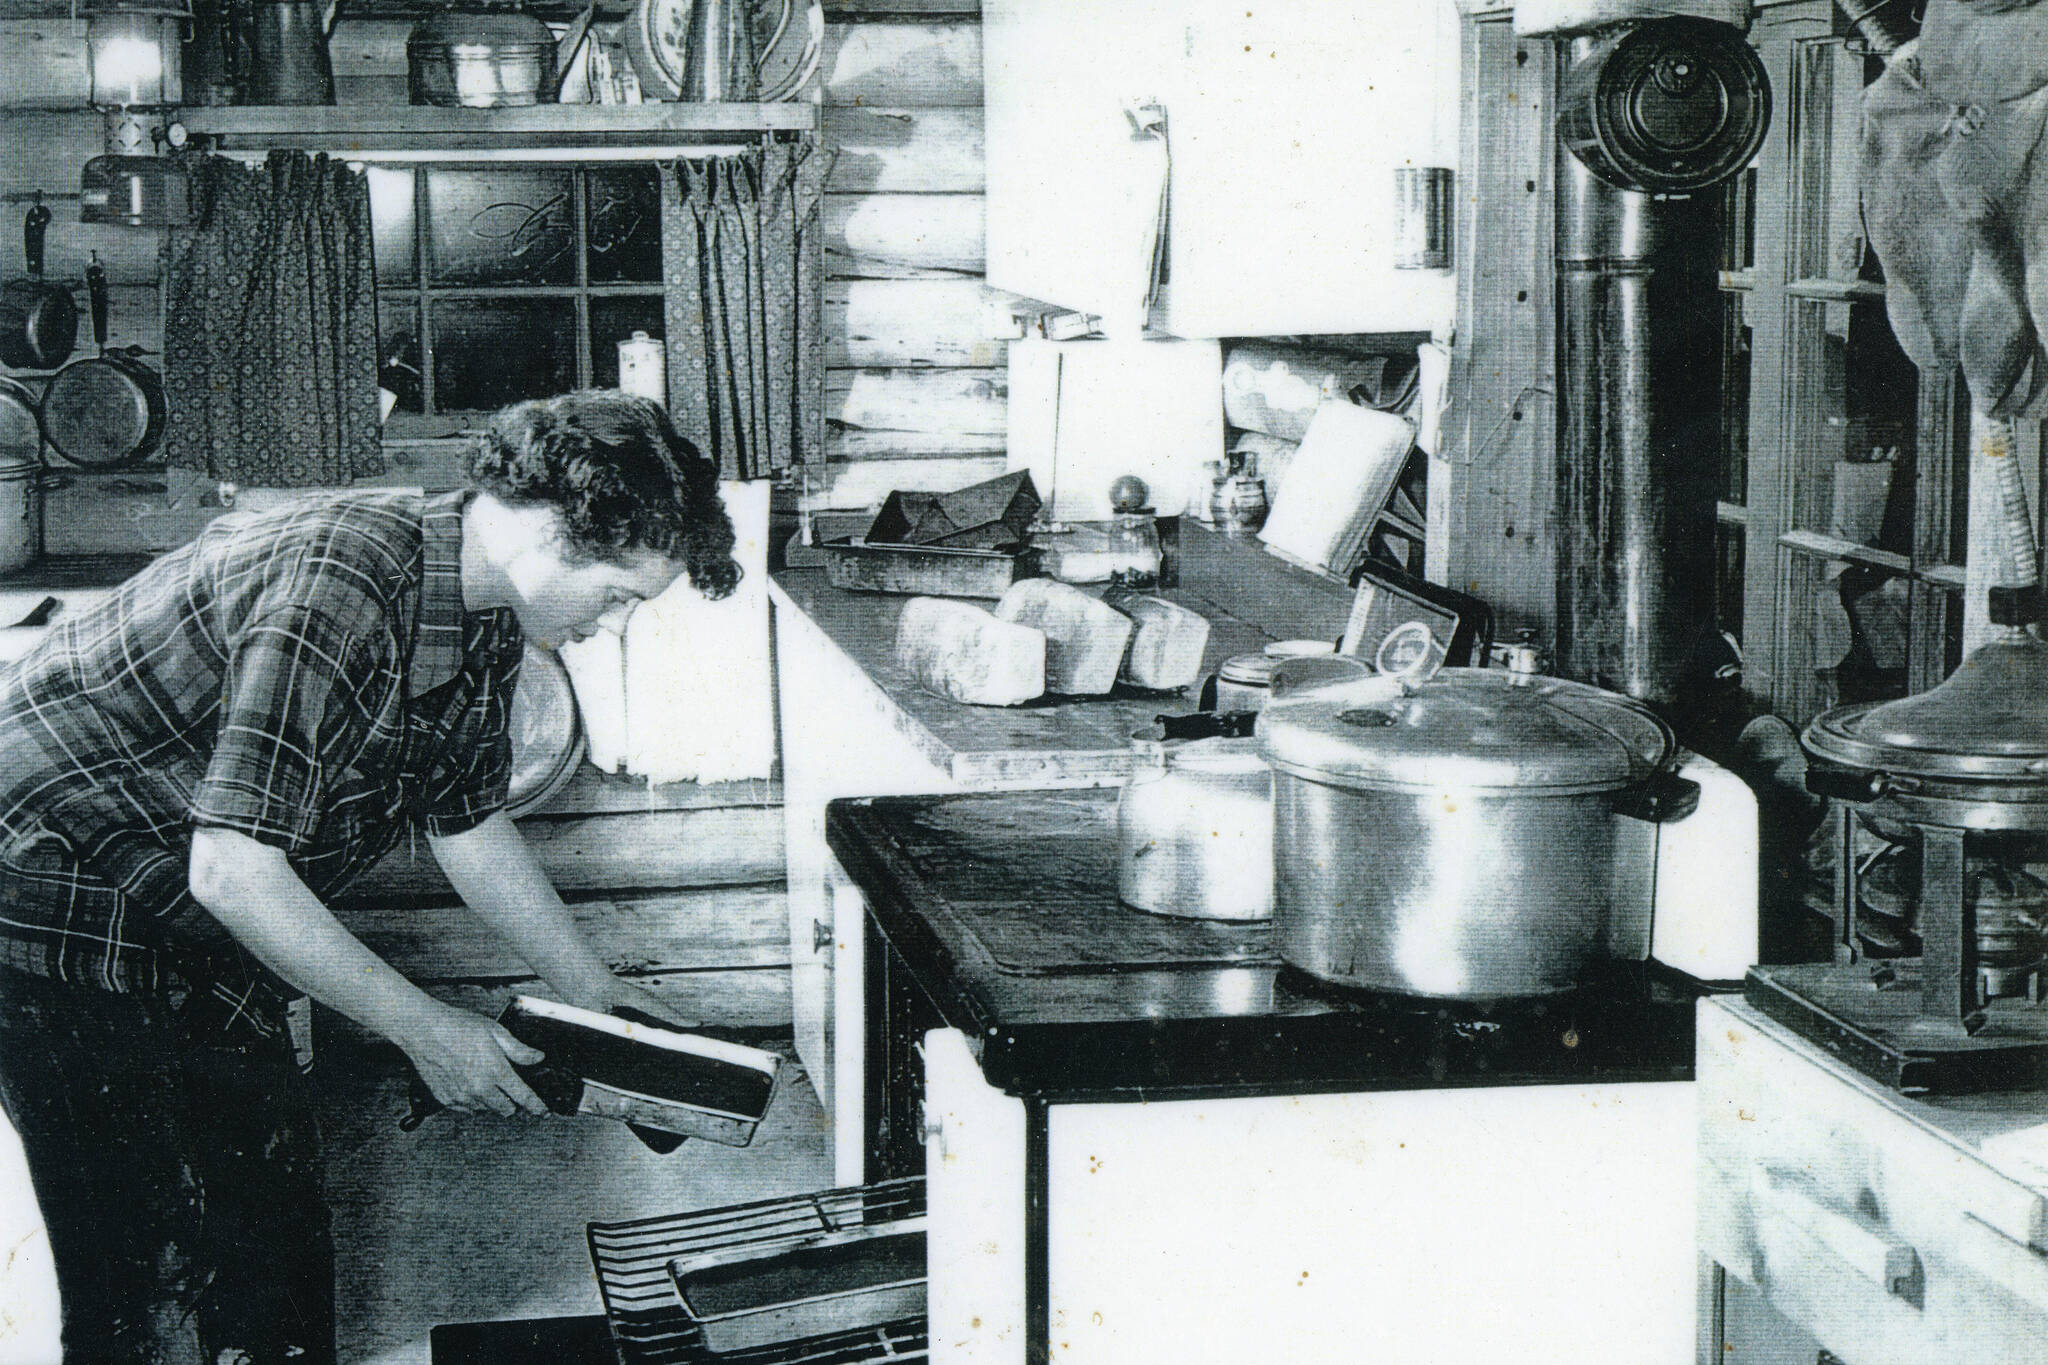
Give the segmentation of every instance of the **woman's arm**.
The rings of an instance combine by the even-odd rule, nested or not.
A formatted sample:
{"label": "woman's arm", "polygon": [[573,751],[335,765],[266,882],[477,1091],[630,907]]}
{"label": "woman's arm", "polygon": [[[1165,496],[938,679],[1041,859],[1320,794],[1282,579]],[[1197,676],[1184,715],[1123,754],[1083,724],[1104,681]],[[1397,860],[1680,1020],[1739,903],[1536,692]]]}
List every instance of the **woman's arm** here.
{"label": "woman's arm", "polygon": [[491,1020],[435,1001],[354,938],[294,872],[282,850],[231,830],[202,825],[194,830],[189,875],[191,894],[245,947],[286,982],[395,1042],[406,1052],[437,1099],[449,1108],[545,1113],[545,1106],[510,1066],[540,1061],[542,1054],[522,1044]]}
{"label": "woman's arm", "polygon": [[624,1004],[688,1028],[696,1025],[658,999],[616,978],[583,937],[529,846],[510,818],[500,811],[463,833],[428,838],[429,846],[456,891],[477,916],[504,937],[532,968],[569,1004],[600,1011]]}

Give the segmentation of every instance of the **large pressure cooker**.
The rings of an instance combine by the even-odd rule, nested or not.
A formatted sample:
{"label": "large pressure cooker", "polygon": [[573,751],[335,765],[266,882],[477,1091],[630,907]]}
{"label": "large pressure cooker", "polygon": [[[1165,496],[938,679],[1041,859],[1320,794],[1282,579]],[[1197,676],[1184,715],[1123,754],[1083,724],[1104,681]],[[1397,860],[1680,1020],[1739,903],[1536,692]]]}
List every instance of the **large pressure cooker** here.
{"label": "large pressure cooker", "polygon": [[1435,998],[1486,999],[1550,995],[1574,989],[1596,954],[1614,898],[1617,820],[1680,818],[1697,800],[1698,787],[1668,770],[1678,753],[1671,729],[1647,708],[1618,694],[1560,679],[1497,670],[1447,669],[1422,683],[1391,690],[1383,677],[1332,683],[1271,701],[1259,719],[1260,750],[1274,770],[1274,940],[1279,957],[1295,968],[1336,985]]}

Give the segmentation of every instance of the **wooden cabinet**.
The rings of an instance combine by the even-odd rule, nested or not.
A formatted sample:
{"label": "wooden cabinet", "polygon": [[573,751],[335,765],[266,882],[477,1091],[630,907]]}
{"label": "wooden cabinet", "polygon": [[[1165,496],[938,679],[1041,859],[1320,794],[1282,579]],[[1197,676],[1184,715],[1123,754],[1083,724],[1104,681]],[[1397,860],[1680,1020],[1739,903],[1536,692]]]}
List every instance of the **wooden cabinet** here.
{"label": "wooden cabinet", "polygon": [[863,1167],[861,1107],[865,1068],[860,1027],[864,908],[859,896],[833,863],[824,840],[825,803],[845,795],[938,793],[961,788],[892,724],[890,700],[845,657],[822,628],[777,585],[771,587],[783,759],[792,1006],[796,1049],[832,1123],[835,1178],[840,1185],[860,1183]]}
{"label": "wooden cabinet", "polygon": [[[1914,1100],[1879,1086],[1735,1000],[1704,1001],[1699,1026],[1699,1244],[1724,1274],[1720,1340],[1703,1333],[1699,1361],[1816,1361],[1824,1350],[1848,1365],[1920,1365],[1953,1360],[2042,1360],[2048,1333],[2048,1196],[1985,1151],[1988,1140],[2048,1121],[2048,1096],[2031,1093]],[[1792,1327],[1791,1335],[1770,1330],[1751,1298]],[[1784,1354],[1784,1341],[1813,1344]]]}
{"label": "wooden cabinet", "polygon": [[1451,272],[1394,268],[1395,169],[1410,166],[1455,166],[1458,30],[1451,0],[1394,5],[1367,0],[1252,7],[1226,0],[1075,5],[1068,0],[991,0],[983,6],[989,284],[1127,324],[1147,267],[1143,235],[1156,214],[1156,147],[1135,138],[1127,109],[1150,105],[1163,112],[1168,163],[1163,286],[1149,321],[1155,328],[1183,337],[1346,332],[1427,332],[1451,323],[1455,288]]}

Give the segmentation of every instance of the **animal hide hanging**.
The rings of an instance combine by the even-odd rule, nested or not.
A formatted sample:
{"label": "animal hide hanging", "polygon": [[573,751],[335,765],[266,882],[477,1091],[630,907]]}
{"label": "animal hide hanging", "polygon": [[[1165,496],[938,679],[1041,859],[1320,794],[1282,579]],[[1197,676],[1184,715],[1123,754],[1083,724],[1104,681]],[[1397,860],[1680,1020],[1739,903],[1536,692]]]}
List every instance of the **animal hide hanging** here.
{"label": "animal hide hanging", "polygon": [[1887,311],[1903,350],[1924,370],[1960,364],[1978,412],[2009,418],[2039,411],[2048,388],[2048,193],[2048,160],[2037,156],[2048,121],[2048,7],[2031,0],[1932,0],[1920,38],[1894,52],[1884,74],[1863,93],[1864,124],[1859,157],[1866,228],[1888,279]]}

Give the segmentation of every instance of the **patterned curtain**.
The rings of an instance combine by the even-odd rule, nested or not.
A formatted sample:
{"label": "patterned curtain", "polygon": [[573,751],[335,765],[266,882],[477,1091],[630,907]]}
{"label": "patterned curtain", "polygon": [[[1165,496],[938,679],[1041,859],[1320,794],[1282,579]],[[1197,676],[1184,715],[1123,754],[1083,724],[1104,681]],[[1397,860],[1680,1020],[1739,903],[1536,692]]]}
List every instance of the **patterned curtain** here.
{"label": "patterned curtain", "polygon": [[371,220],[366,178],[341,162],[297,152],[273,152],[261,168],[218,157],[195,158],[190,169],[200,213],[193,228],[173,232],[166,282],[165,382],[168,411],[164,449],[166,464],[249,486],[298,487],[345,484],[355,478],[383,473],[376,367],[378,348]]}
{"label": "patterned curtain", "polygon": [[724,478],[759,479],[796,463],[823,459],[824,428],[821,200],[835,153],[809,140],[775,144],[732,156],[678,162],[662,198],[668,378],[671,412],[679,429],[718,461]]}

